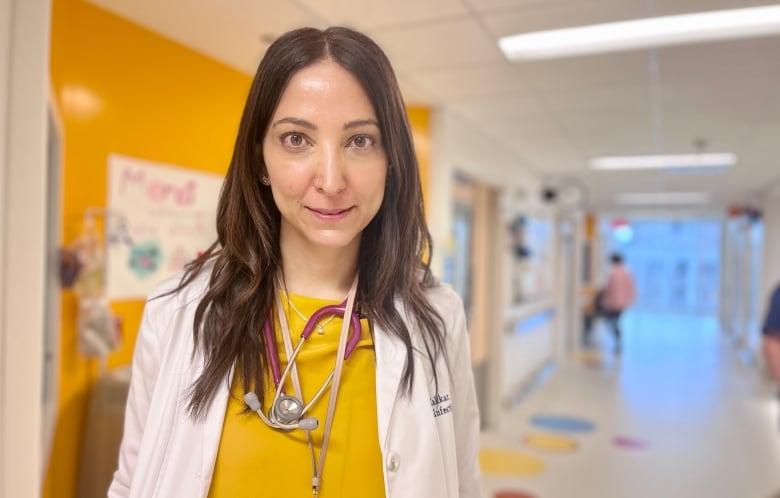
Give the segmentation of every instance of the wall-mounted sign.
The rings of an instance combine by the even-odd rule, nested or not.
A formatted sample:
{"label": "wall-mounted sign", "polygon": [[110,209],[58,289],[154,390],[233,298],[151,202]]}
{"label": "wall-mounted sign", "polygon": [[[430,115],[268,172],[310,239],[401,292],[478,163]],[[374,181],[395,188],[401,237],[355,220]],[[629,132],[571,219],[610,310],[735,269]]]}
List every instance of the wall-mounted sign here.
{"label": "wall-mounted sign", "polygon": [[106,224],[107,261],[106,292],[107,298],[113,300],[144,299],[158,282],[178,271],[216,240],[215,216],[218,197],[223,180],[219,175],[112,154],[108,161],[108,194]]}

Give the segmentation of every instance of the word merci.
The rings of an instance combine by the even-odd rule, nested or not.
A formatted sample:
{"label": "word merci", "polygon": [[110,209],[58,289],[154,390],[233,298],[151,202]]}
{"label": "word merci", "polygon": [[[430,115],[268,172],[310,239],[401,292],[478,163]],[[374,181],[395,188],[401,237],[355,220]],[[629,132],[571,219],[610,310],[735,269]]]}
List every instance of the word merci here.
{"label": "word merci", "polygon": [[452,404],[450,401],[450,396],[448,393],[442,394],[437,393],[432,397],[430,398],[430,402],[432,409],[434,417],[438,417],[446,414],[452,412]]}
{"label": "word merci", "polygon": [[197,183],[193,180],[186,181],[181,185],[177,185],[173,183],[147,177],[146,172],[142,170],[135,170],[131,168],[124,168],[119,178],[118,192],[121,194],[128,194],[131,190],[142,195],[148,200],[154,203],[161,203],[172,201],[175,205],[184,206],[195,204],[196,200],[196,191]]}

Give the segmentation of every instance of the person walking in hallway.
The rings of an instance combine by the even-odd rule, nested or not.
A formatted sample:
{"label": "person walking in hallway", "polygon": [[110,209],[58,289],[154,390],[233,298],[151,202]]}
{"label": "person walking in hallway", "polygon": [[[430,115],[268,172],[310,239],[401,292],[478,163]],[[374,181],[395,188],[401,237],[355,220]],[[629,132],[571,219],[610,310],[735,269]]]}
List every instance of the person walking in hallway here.
{"label": "person walking in hallway", "polygon": [[633,276],[624,263],[623,255],[614,252],[610,257],[611,267],[598,304],[599,314],[607,320],[613,332],[615,339],[615,353],[620,354],[622,347],[622,336],[619,323],[622,314],[634,301],[636,297],[636,290]]}

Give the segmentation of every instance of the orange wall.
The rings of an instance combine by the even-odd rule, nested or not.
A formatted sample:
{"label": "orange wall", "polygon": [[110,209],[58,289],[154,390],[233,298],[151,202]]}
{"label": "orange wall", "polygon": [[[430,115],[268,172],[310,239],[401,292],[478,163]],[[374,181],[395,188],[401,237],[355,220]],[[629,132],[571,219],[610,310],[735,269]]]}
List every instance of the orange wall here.
{"label": "orange wall", "polygon": [[[65,245],[79,236],[85,208],[106,206],[107,156],[113,153],[223,174],[228,164],[243,103],[251,81],[250,77],[80,0],[52,0],[51,69],[52,85],[64,128],[62,187],[62,240]],[[98,361],[85,358],[77,350],[75,297],[71,291],[63,291],[60,349],[59,413],[42,496],[46,498],[72,498],[76,496],[79,456],[89,392],[99,374]],[[142,311],[143,301],[112,302],[113,311],[123,320],[123,347],[108,359],[108,368],[129,363]],[[429,111],[425,108],[410,108],[409,112],[423,175],[423,187],[426,192],[429,164]]]}

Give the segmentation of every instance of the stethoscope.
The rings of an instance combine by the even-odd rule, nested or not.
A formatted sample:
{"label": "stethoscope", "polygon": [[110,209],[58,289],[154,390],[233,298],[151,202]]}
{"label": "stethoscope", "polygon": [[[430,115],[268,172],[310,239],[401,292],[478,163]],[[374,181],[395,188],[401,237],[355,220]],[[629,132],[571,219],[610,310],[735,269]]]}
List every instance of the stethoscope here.
{"label": "stethoscope", "polygon": [[[276,390],[267,414],[263,413],[258,397],[254,392],[247,392],[243,399],[251,410],[256,412],[265,424],[275,429],[287,431],[295,429],[314,430],[320,425],[318,419],[313,417],[304,417],[309,410],[322,396],[333,381],[340,363],[337,358],[337,364],[309,402],[305,404],[297,397],[284,393],[284,384],[291,371],[295,368],[295,361],[305,342],[312,334],[320,320],[329,315],[344,317],[350,315],[350,320],[343,320],[342,337],[346,329],[351,328],[342,359],[346,360],[355,349],[360,340],[362,331],[361,316],[353,311],[354,299],[354,286],[343,303],[324,306],[312,314],[308,319],[294,350],[289,356],[285,370],[281,372],[279,356],[271,318],[266,319],[263,329],[272,375]],[[290,333],[281,304],[277,299],[280,324],[283,330],[283,336]]]}
{"label": "stethoscope", "polygon": [[[292,341],[285,313],[280,298],[275,300],[279,321],[288,361],[284,371],[280,373],[280,362],[270,316],[264,323],[263,332],[274,382],[276,389],[268,414],[263,413],[260,403],[255,393],[247,392],[244,397],[245,402],[269,427],[284,431],[304,429],[311,459],[312,469],[311,487],[315,498],[319,494],[329,441],[329,437],[333,422],[343,364],[346,359],[355,349],[361,337],[361,329],[360,314],[353,312],[358,280],[357,273],[354,278],[345,302],[335,305],[326,306],[314,312],[307,321],[296,347],[292,351]],[[295,362],[304,342],[309,338],[319,321],[328,313],[342,316],[342,323],[335,364],[328,377],[308,404],[304,405],[302,401],[302,392]],[[318,418],[304,416],[311,407],[323,394],[331,385],[324,425],[319,461],[315,457],[313,442],[311,431],[319,426]],[[292,378],[292,383],[297,395],[293,396],[284,393],[284,384],[289,374]]]}

